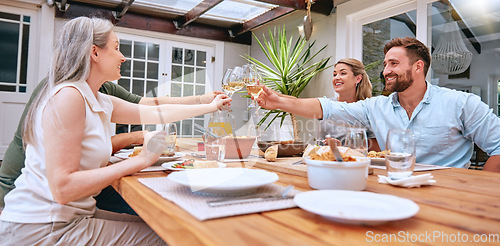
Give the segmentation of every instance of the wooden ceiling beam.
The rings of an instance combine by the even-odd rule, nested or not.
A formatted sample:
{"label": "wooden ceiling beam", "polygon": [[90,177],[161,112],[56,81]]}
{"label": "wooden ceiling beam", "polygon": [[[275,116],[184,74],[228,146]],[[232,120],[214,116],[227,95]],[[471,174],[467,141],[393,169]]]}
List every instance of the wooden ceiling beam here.
{"label": "wooden ceiling beam", "polygon": [[271,10],[242,24],[235,28],[231,29],[233,36],[237,36],[247,32],[250,32],[251,30],[276,19],[292,12],[296,10],[295,9],[286,7],[278,7]]}
{"label": "wooden ceiling beam", "polygon": [[112,12],[115,19],[118,20],[122,17],[123,17],[130,7],[133,4],[134,0],[122,0],[122,1],[118,7],[119,10],[115,11]]}
{"label": "wooden ceiling beam", "polygon": [[214,7],[218,4],[224,0],[204,0],[177,20],[177,21],[173,23],[175,24],[178,29],[183,28],[200,17],[202,15]]}
{"label": "wooden ceiling beam", "polygon": [[69,7],[64,13],[56,9],[56,17],[70,19],[82,16],[97,16],[108,19],[118,26],[135,29],[152,31],[172,34],[192,37],[231,42],[250,45],[252,40],[250,31],[236,37],[231,37],[229,34],[228,29],[214,26],[195,23],[192,23],[184,28],[178,30],[175,26],[172,19],[164,18],[129,12],[122,17],[119,21],[114,19],[111,9],[107,9],[102,7],[97,7],[77,2],[73,2],[70,9]]}
{"label": "wooden ceiling beam", "polygon": [[[306,0],[258,0],[256,1],[282,6],[280,7],[285,7],[292,8],[296,10],[306,10],[307,5],[305,1]],[[311,0],[314,2],[311,6],[311,11],[317,13],[329,16],[332,13],[334,5],[334,0]]]}

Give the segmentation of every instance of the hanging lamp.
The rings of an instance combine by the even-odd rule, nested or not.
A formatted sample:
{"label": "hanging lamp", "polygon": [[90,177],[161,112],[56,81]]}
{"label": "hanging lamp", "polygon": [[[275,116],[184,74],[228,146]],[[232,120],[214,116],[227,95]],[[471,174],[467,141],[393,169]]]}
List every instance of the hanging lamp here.
{"label": "hanging lamp", "polygon": [[472,58],[472,54],[465,45],[456,21],[448,21],[443,28],[443,33],[438,41],[436,48],[432,54],[432,68],[438,73],[452,75],[459,74],[465,71],[470,65]]}

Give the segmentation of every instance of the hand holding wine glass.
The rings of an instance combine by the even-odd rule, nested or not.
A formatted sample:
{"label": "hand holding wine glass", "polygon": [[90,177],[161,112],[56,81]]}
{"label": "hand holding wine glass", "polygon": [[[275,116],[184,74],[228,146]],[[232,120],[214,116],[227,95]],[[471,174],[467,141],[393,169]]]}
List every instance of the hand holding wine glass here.
{"label": "hand holding wine glass", "polygon": [[249,76],[246,88],[247,88],[247,92],[250,93],[253,98],[252,105],[248,107],[255,107],[256,109],[256,113],[255,111],[256,116],[259,116],[259,110],[260,108],[258,104],[257,105],[257,100],[261,92],[263,91],[264,85],[262,82],[262,77],[260,73],[255,67],[256,66],[250,66],[249,72]]}

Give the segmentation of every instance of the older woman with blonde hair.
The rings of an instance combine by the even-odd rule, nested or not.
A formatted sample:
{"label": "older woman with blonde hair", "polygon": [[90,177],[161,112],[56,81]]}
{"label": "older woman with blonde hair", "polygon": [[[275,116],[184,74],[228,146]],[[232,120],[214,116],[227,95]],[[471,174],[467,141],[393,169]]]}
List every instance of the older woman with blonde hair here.
{"label": "older woman with blonde hair", "polygon": [[54,47],[52,61],[47,84],[33,101],[26,118],[23,136],[23,141],[26,145],[26,156],[25,167],[15,183],[15,187],[5,198],[5,207],[0,216],[0,245],[161,245],[166,244],[137,216],[110,212],[96,209],[94,196],[117,179],[137,172],[155,163],[166,146],[164,133],[146,133],[143,150],[139,155],[109,166],[107,164],[112,151],[111,141],[110,122],[125,124],[157,124],[176,121],[215,111],[231,100],[225,95],[218,95],[210,104],[190,105],[171,105],[149,106],[130,103],[118,98],[100,93],[98,90],[105,81],[113,81],[120,78],[120,67],[125,58],[119,50],[119,42],[110,21],[98,18],[80,17],[69,21],[64,25]]}

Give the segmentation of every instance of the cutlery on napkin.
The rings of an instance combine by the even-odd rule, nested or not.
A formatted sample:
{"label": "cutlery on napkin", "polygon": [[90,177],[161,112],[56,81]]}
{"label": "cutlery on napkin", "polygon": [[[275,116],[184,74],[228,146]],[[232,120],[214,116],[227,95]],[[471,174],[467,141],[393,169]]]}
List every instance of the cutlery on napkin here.
{"label": "cutlery on napkin", "polygon": [[238,197],[220,199],[207,201],[207,203],[210,207],[214,207],[230,205],[236,204],[256,202],[275,200],[290,199],[294,198],[294,196],[292,195],[288,195],[289,192],[293,190],[294,186],[293,185],[289,185],[278,194],[267,194],[253,195]]}
{"label": "cutlery on napkin", "polygon": [[378,175],[379,179],[378,178],[379,183],[395,185],[395,186],[408,187],[406,188],[420,187],[423,185],[432,185],[436,183],[436,182],[433,178],[432,174],[428,173],[426,174],[419,175],[413,176],[411,176],[407,178],[396,180],[394,180],[386,176],[380,175]]}

